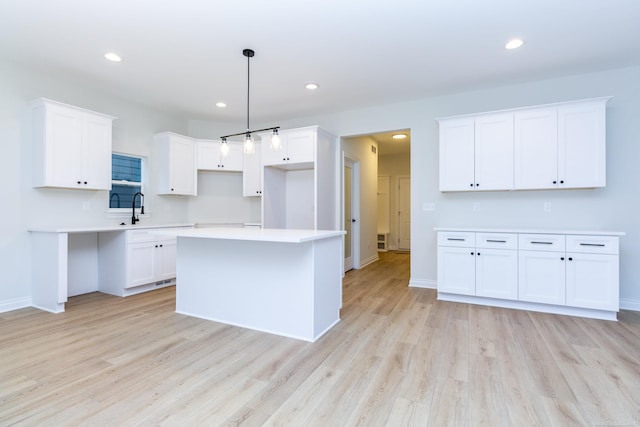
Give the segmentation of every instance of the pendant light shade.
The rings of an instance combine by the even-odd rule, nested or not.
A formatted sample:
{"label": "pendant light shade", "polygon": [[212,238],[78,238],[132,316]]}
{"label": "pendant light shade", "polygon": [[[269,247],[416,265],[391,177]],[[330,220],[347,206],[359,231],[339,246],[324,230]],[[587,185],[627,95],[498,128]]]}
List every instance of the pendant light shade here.
{"label": "pendant light shade", "polygon": [[[244,49],[242,53],[247,59],[247,127],[246,131],[228,135],[222,136],[221,141],[226,145],[226,139],[229,137],[244,135],[244,152],[247,154],[253,154],[255,150],[254,140],[252,134],[258,132],[272,130],[273,132],[271,143],[272,149],[274,145],[281,146],[280,136],[278,134],[279,126],[255,130],[250,130],[250,59],[255,56],[255,52],[250,49]],[[226,149],[228,153],[228,145]],[[275,142],[273,141],[275,136]]]}
{"label": "pendant light shade", "polygon": [[282,148],[282,141],[277,129],[273,129],[273,132],[271,138],[271,142],[270,146],[272,150],[276,151],[280,151]]}
{"label": "pendant light shade", "polygon": [[226,138],[222,138],[221,140],[220,147],[220,151],[223,156],[227,156],[229,152],[230,149],[227,141]]}

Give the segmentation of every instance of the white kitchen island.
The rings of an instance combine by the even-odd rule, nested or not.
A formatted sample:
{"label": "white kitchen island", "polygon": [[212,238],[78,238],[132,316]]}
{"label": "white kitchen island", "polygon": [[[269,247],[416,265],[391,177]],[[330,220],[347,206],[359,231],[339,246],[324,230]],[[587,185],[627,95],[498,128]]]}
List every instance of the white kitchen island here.
{"label": "white kitchen island", "polygon": [[341,304],[343,231],[233,228],[178,230],[176,308],[178,313],[312,342],[319,338],[338,322]]}

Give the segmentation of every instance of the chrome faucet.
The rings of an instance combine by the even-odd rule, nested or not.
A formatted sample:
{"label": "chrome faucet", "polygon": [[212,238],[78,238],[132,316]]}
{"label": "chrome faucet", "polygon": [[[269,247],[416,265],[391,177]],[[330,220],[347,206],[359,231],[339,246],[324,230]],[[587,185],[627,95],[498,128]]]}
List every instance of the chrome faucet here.
{"label": "chrome faucet", "polygon": [[141,205],[140,214],[144,214],[144,194],[140,192],[138,192],[134,194],[132,202],[132,217],[131,222],[132,220],[132,225],[135,225],[139,220],[139,219],[135,214],[135,204],[136,198],[139,194],[141,196],[140,203]]}

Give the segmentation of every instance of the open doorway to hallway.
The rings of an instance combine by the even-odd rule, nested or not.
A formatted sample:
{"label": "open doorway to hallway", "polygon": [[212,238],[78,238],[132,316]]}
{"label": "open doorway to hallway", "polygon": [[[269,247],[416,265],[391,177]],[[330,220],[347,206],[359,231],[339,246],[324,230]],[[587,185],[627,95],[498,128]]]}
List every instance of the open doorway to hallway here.
{"label": "open doorway to hallway", "polygon": [[[342,138],[343,157],[357,159],[359,172],[359,197],[351,202],[357,204],[359,214],[357,218],[352,218],[358,226],[360,240],[351,243],[359,248],[359,259],[353,259],[353,268],[360,268],[378,259],[378,252],[392,250],[411,251],[411,214],[410,203],[411,197],[410,144],[411,136],[409,128],[401,130],[346,137]],[[405,136],[401,139],[392,137],[400,134]],[[347,203],[344,198],[345,194],[343,186],[343,206]]]}

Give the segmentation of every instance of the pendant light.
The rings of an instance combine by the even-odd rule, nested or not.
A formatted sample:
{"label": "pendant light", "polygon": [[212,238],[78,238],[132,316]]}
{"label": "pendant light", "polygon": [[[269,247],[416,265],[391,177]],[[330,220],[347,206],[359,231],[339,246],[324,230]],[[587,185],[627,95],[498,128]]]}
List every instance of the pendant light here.
{"label": "pendant light", "polygon": [[277,149],[281,146],[281,141],[278,132],[279,126],[266,128],[255,130],[250,130],[250,60],[256,53],[250,49],[244,49],[242,53],[247,59],[247,127],[246,131],[227,135],[221,137],[221,151],[224,156],[229,152],[227,138],[230,137],[244,135],[243,149],[246,154],[252,154],[255,150],[254,140],[252,134],[258,132],[267,131],[272,130],[271,147]]}

